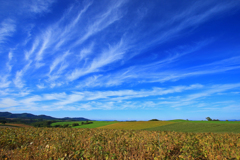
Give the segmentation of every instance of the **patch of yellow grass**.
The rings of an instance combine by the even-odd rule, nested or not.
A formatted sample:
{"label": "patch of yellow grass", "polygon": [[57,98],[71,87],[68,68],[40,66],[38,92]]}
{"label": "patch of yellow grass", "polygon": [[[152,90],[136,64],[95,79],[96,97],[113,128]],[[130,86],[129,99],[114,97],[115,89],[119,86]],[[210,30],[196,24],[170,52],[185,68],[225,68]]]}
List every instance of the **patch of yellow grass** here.
{"label": "patch of yellow grass", "polygon": [[158,121],[141,121],[137,122],[121,122],[113,124],[112,124],[105,126],[99,127],[97,128],[108,129],[125,129],[130,130],[128,129],[138,130],[143,129],[156,127],[170,124],[175,123],[175,122]]}

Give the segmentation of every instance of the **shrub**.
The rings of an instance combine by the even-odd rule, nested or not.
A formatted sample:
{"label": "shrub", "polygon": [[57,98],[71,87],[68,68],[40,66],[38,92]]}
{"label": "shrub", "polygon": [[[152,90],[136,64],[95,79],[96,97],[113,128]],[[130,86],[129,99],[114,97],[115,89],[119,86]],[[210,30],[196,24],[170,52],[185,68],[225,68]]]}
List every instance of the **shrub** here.
{"label": "shrub", "polygon": [[7,124],[7,121],[3,120],[1,121],[0,122],[1,123],[5,125],[6,122]]}
{"label": "shrub", "polygon": [[151,121],[160,121],[157,119],[150,119],[152,120],[148,120]]}
{"label": "shrub", "polygon": [[62,125],[56,125],[53,127],[62,127]]}
{"label": "shrub", "polygon": [[226,121],[228,121],[227,119]]}
{"label": "shrub", "polygon": [[65,128],[69,127],[69,124],[64,124],[63,127]]}
{"label": "shrub", "polygon": [[79,123],[73,123],[72,126],[79,126]]}

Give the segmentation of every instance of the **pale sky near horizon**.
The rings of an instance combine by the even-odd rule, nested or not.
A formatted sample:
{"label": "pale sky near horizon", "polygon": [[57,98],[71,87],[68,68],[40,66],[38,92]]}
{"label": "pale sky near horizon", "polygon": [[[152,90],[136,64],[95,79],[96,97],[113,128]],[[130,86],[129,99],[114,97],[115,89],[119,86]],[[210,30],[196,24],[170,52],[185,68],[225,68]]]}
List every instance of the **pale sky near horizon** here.
{"label": "pale sky near horizon", "polygon": [[79,1],[49,0],[0,0],[0,111],[8,111],[14,113],[21,113],[44,114],[56,117],[83,117],[91,119],[116,120],[147,120],[155,118],[162,120],[177,119],[204,120],[208,117],[221,120],[230,119],[240,119],[240,0],[234,0],[183,1],[168,0],[151,1],[137,0],[83,0]]}

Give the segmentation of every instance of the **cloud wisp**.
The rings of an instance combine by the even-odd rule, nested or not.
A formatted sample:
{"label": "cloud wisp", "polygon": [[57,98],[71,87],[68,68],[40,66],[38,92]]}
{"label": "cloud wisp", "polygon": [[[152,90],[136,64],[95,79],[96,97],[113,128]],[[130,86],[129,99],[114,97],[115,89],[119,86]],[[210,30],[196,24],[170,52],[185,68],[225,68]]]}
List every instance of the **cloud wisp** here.
{"label": "cloud wisp", "polygon": [[12,35],[16,30],[16,28],[14,20],[10,19],[5,19],[1,22],[0,23],[0,44],[5,42],[9,36],[13,36]]}
{"label": "cloud wisp", "polygon": [[[21,98],[17,100],[13,98],[6,98],[2,99],[0,103],[2,107],[8,109],[12,107],[26,108],[33,107],[40,110],[44,108],[41,107],[41,103],[45,102],[49,105],[45,106],[45,110],[53,110],[59,107],[64,110],[65,109],[76,110],[82,109],[81,105],[86,107],[84,108],[88,110],[99,109],[114,109],[143,108],[152,108],[159,109],[168,106],[167,108],[176,108],[178,109],[191,106],[198,106],[198,108],[206,109],[207,105],[201,102],[201,100],[214,96],[219,96],[218,92],[219,93],[223,93],[232,90],[236,90],[240,88],[240,83],[234,84],[219,84],[210,86],[206,86],[199,84],[195,84],[187,86],[173,86],[169,88],[154,88],[151,90],[129,90],[107,91],[87,91],[81,92],[75,91],[69,94],[64,93],[66,92],[60,93],[44,94],[40,96],[29,96],[26,98]],[[183,94],[179,97],[173,97],[179,93]],[[11,102],[8,106],[6,102]]]}

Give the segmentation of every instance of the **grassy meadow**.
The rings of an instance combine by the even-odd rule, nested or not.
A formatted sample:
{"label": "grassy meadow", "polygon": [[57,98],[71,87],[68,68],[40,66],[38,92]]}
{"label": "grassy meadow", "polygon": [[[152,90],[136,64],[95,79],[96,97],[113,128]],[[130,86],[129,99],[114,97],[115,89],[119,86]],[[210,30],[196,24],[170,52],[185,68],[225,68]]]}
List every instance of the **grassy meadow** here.
{"label": "grassy meadow", "polygon": [[161,126],[146,129],[144,130],[155,131],[168,131],[183,132],[187,132],[200,133],[204,132],[221,133],[240,133],[240,123],[224,123],[218,122],[210,123],[204,122],[206,123],[194,122],[177,122],[172,124]]}
{"label": "grassy meadow", "polygon": [[68,124],[71,125],[74,123],[78,123],[79,125],[80,126],[75,126],[71,128],[95,128],[103,126],[110,125],[116,123],[120,123],[116,121],[90,121],[94,123],[90,124],[87,124],[81,125],[82,122],[85,122],[83,121],[72,121],[70,122],[60,122],[52,123],[51,126],[60,125]]}

